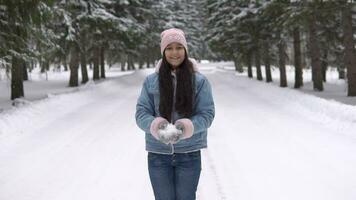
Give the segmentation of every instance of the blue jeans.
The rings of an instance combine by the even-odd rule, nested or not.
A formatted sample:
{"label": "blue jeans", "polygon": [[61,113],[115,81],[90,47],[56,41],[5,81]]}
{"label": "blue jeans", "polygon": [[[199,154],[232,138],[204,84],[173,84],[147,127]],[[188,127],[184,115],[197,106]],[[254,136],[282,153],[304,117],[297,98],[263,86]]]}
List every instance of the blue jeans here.
{"label": "blue jeans", "polygon": [[148,154],[148,164],[149,174],[155,197],[156,200],[196,200],[196,192],[199,180],[201,169],[201,157],[200,150],[195,152],[185,153],[176,153],[171,155],[151,153],[150,151]]}

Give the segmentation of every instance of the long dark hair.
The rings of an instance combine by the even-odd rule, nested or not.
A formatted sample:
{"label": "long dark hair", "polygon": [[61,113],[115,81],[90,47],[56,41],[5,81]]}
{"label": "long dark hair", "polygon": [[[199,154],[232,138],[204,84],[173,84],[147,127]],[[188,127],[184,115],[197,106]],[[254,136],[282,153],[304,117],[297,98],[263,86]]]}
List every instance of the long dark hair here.
{"label": "long dark hair", "polygon": [[[176,95],[175,108],[178,113],[179,114],[188,119],[192,114],[193,110],[194,96],[194,81],[195,83],[193,64],[188,58],[186,51],[185,53],[185,58],[183,62],[176,69],[176,78],[177,82],[176,91]],[[168,62],[163,52],[163,56],[159,72],[159,82],[160,98],[159,111],[162,117],[166,118],[169,122],[171,120],[173,105],[173,100],[174,96],[173,91],[172,75],[171,72],[173,68]]]}

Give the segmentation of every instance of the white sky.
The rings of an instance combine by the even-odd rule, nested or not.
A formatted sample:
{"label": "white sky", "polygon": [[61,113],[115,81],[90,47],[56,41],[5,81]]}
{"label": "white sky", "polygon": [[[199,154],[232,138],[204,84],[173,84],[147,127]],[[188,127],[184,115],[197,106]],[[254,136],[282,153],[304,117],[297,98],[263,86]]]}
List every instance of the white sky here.
{"label": "white sky", "polygon": [[[208,147],[202,154],[203,168],[198,190],[198,200],[355,200],[356,195],[356,107],[306,94],[311,92],[307,82],[303,92],[288,88],[278,88],[278,83],[268,84],[247,78],[246,74],[238,75],[231,69],[232,63],[212,63],[199,66],[202,73],[206,75],[212,84],[216,107],[216,116],[208,135]],[[110,69],[107,80],[98,84],[91,83],[78,89],[66,88],[68,73],[50,73],[48,82],[34,74],[31,81],[26,84],[29,102],[25,101],[23,106],[11,109],[5,93],[0,94],[0,105],[5,110],[0,113],[0,200],[89,200],[93,199],[136,200],[154,200],[148,176],[146,153],[144,149],[144,134],[136,125],[134,119],[135,105],[144,77],[153,70],[144,70],[126,74]],[[346,91],[335,92],[344,87],[344,83],[332,78],[324,94],[329,94],[326,98],[345,99],[354,105],[356,100],[342,96]],[[8,86],[3,77],[0,82],[0,89],[5,90]],[[47,99],[36,101],[32,99],[43,98],[47,93],[51,93]]]}

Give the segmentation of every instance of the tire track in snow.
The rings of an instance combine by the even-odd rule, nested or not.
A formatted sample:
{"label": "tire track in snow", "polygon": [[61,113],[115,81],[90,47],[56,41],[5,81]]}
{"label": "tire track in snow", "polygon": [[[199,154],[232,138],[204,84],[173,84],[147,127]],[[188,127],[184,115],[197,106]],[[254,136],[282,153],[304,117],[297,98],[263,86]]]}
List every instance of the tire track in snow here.
{"label": "tire track in snow", "polygon": [[210,153],[209,149],[205,149],[203,150],[202,151],[202,158],[203,166],[206,162],[207,168],[203,168],[202,171],[200,183],[198,187],[197,198],[199,200],[226,200],[227,198],[220,178],[216,169],[214,160]]}
{"label": "tire track in snow", "polygon": [[[132,182],[131,178],[124,175],[137,162],[133,159],[138,157],[133,155],[143,146],[134,146],[132,142],[121,143],[120,141],[127,140],[136,141],[143,138],[130,132],[121,130],[133,130],[131,120],[120,125],[117,121],[128,121],[127,116],[133,116],[133,109],[130,109],[130,113],[121,113],[121,109],[133,104],[136,94],[128,91],[132,88],[129,83],[137,79],[123,77],[113,83],[109,83],[95,88],[97,97],[85,94],[85,98],[95,98],[95,101],[87,102],[74,108],[65,113],[59,113],[55,117],[55,122],[48,123],[44,126],[21,138],[13,146],[10,156],[0,157],[10,159],[6,166],[0,169],[0,176],[6,179],[0,186],[5,192],[0,195],[0,199],[21,199],[26,196],[30,199],[125,199],[141,199],[142,195],[149,192],[148,186],[143,188],[141,193],[134,195],[118,191],[116,187],[127,189]],[[127,83],[128,87],[122,89],[118,92],[115,87],[106,87],[122,83]],[[141,165],[135,167],[143,172]],[[11,169],[10,164],[18,170]],[[141,185],[148,181],[142,181]],[[82,192],[87,189],[90,192]],[[19,191],[19,188],[26,188]],[[139,90],[134,87],[134,91]],[[12,174],[5,173],[6,171]]]}

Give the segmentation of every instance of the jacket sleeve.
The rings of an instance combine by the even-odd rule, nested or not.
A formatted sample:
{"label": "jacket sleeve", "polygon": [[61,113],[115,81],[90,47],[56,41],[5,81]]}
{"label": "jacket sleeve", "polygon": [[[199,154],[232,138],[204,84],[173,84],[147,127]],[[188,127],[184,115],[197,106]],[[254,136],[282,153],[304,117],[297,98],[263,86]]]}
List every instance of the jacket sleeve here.
{"label": "jacket sleeve", "polygon": [[203,79],[201,84],[198,86],[197,91],[195,102],[196,104],[195,110],[192,117],[191,118],[194,128],[194,132],[193,134],[203,131],[210,127],[214,118],[215,114],[215,109],[214,102],[212,94],[212,90],[210,84],[207,79]]}
{"label": "jacket sleeve", "polygon": [[140,129],[141,128],[144,132],[149,133],[150,133],[150,126],[155,117],[154,116],[155,111],[154,110],[154,106],[153,95],[148,92],[148,78],[146,77],[145,81],[144,81],[142,89],[136,105],[136,114],[135,112],[136,123]]}

